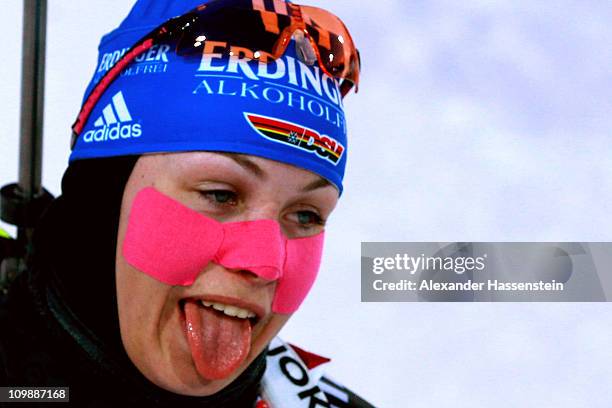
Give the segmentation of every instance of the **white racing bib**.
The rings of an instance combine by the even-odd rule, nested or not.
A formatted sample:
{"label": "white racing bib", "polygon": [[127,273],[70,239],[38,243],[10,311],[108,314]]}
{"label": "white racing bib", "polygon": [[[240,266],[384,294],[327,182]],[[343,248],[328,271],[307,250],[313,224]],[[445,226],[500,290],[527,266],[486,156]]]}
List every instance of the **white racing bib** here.
{"label": "white racing bib", "polygon": [[267,404],[269,408],[330,408],[331,406],[319,385],[320,380],[323,375],[322,365],[309,369],[304,362],[291,346],[277,337],[271,341],[267,358],[267,367],[262,380],[262,398]]}

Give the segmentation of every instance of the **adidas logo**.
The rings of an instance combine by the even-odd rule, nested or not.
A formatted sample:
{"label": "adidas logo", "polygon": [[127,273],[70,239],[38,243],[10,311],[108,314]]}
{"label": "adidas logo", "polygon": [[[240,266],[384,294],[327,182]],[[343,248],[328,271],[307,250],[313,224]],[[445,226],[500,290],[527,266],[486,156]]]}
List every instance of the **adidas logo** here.
{"label": "adidas logo", "polygon": [[139,123],[129,124],[133,120],[125,102],[122,92],[120,91],[112,97],[112,102],[106,105],[103,110],[102,114],[94,123],[95,129],[89,131],[85,133],[83,139],[85,143],[96,142],[101,142],[109,140],[114,140],[140,137],[142,133],[141,125]]}

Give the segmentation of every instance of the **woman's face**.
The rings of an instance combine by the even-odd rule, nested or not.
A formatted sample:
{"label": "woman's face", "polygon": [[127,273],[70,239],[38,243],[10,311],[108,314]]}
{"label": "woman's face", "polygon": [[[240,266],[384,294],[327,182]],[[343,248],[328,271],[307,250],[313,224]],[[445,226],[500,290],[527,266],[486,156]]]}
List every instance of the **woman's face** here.
{"label": "woman's face", "polygon": [[[129,265],[122,255],[122,247],[132,201],[137,193],[145,187],[152,187],[202,214],[222,222],[247,221],[262,219],[277,220],[288,239],[315,235],[323,230],[325,221],[335,207],[338,197],[338,190],[316,174],[290,165],[254,156],[226,153],[200,152],[181,153],[146,155],[138,160],[126,185],[122,202],[116,256],[116,279],[120,328],[123,344],[131,360],[150,381],[167,390],[184,395],[203,396],[218,392],[239,376],[279,331],[291,316],[272,313],[271,308],[276,282],[265,280],[247,271],[230,270],[211,262],[201,272],[191,286],[170,286],[158,281]],[[249,320],[251,327],[250,349],[246,358],[225,378],[212,380],[204,377],[196,367],[188,340],[185,321],[185,301],[195,299],[207,299],[228,305],[234,305],[258,314],[257,318]],[[220,345],[220,349],[228,349],[231,345]]]}

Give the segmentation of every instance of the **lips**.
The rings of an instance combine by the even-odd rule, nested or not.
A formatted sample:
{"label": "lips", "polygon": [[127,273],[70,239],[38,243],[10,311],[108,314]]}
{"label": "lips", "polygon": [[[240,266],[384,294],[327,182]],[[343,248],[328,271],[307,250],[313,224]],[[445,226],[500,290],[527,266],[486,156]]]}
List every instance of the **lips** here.
{"label": "lips", "polygon": [[226,378],[239,368],[249,355],[252,339],[252,328],[262,315],[252,309],[259,309],[251,305],[238,305],[190,298],[182,301],[185,325],[184,327],[193,362],[200,376],[208,380],[218,380]]}

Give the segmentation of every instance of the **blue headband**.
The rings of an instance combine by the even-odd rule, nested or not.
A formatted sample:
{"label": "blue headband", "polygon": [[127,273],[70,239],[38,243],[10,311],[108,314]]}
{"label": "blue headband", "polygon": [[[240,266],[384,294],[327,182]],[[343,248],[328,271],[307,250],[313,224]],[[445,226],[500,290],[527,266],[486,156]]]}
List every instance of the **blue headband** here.
{"label": "blue headband", "polygon": [[[250,154],[294,165],[316,173],[330,181],[342,192],[342,181],[346,164],[346,127],[342,101],[336,81],[323,74],[317,64],[308,67],[296,55],[295,46],[290,44],[283,58],[267,64],[241,59],[239,54],[229,58],[221,57],[214,41],[206,41],[202,46],[213,52],[194,58],[178,57],[167,44],[155,45],[130,64],[105,92],[93,110],[78,139],[69,160],[161,152],[200,151],[220,151]],[[97,69],[85,95],[131,45],[162,22],[197,5],[203,1],[189,1],[176,6],[176,2],[151,0],[137,2],[130,14],[119,28],[101,39]]]}

